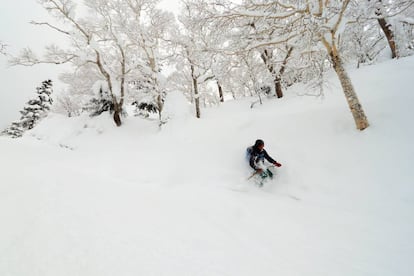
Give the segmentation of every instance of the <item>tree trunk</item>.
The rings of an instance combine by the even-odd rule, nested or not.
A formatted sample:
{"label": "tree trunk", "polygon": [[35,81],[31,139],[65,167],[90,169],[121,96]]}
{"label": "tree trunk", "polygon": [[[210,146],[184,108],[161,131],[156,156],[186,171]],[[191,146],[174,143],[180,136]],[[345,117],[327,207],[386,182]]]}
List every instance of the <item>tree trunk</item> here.
{"label": "tree trunk", "polygon": [[331,57],[334,69],[337,74],[344,92],[347,101],[355,122],[357,129],[362,131],[369,126],[369,124],[366,116],[360,103],[351,81],[347,73],[339,56],[334,56],[331,51]]}
{"label": "tree trunk", "polygon": [[218,89],[219,94],[220,102],[224,102],[224,99],[222,87],[219,82],[220,81],[217,81]]}
{"label": "tree trunk", "polygon": [[283,97],[283,93],[282,88],[281,81],[280,77],[276,77],[274,81],[275,86],[275,90],[277,98],[281,98]]}
{"label": "tree trunk", "polygon": [[198,86],[197,79],[195,78],[193,78],[193,82],[194,94],[196,113],[196,117],[199,118],[201,117],[200,110],[200,102],[198,90]]}
{"label": "tree trunk", "polygon": [[113,117],[115,123],[117,127],[120,127],[122,124],[120,116],[120,112],[119,111],[115,111]]}
{"label": "tree trunk", "polygon": [[261,54],[261,57],[263,61],[267,67],[269,71],[274,77],[274,81],[275,91],[277,98],[282,98],[283,96],[283,92],[281,83],[282,75],[283,75],[286,68],[286,65],[289,58],[293,50],[293,47],[289,47],[285,57],[279,70],[279,72],[276,72],[276,71],[273,64],[271,64],[271,59],[273,55],[272,51],[270,49],[269,51],[265,49]]}
{"label": "tree trunk", "polygon": [[394,34],[391,28],[391,25],[383,18],[378,18],[378,22],[385,35],[388,42],[389,46],[391,50],[392,55],[392,59],[400,57],[398,55],[396,44],[394,38]]}
{"label": "tree trunk", "polygon": [[194,99],[196,111],[196,117],[199,118],[201,117],[200,110],[200,103],[198,89],[197,77],[195,75],[195,70],[194,65],[193,65],[190,60],[191,66],[190,64],[191,73],[193,84],[194,95]]}
{"label": "tree trunk", "polygon": [[282,88],[280,81],[280,75],[278,75],[275,71],[273,64],[271,64],[271,60],[273,56],[273,54],[272,50],[268,50],[266,49],[261,53],[261,57],[269,72],[274,78],[274,83],[275,91],[277,98],[281,98],[283,97],[283,93]]}
{"label": "tree trunk", "polygon": [[[119,104],[113,92],[112,87],[112,82],[110,74],[106,71],[102,64],[100,53],[96,50],[95,49],[96,57],[96,63],[100,71],[105,78],[107,82],[109,91],[114,105],[114,113],[113,118],[115,123],[118,127],[122,125],[120,114],[122,110],[123,102],[123,94],[124,92],[123,87],[123,83],[122,81],[121,90],[121,100]],[[124,66],[122,70],[125,70]],[[122,72],[125,74],[125,71]]]}
{"label": "tree trunk", "polygon": [[385,16],[383,11],[385,7],[381,0],[377,0],[377,7],[375,11],[375,15],[377,16],[377,20],[380,26],[384,33],[390,48],[392,54],[392,58],[398,58],[398,56],[396,44],[394,38],[394,34],[391,28],[391,24],[390,24],[386,21]]}
{"label": "tree trunk", "polygon": [[159,120],[161,123],[162,119],[162,114],[163,106],[162,97],[160,93],[157,97],[157,102],[158,112]]}
{"label": "tree trunk", "polygon": [[114,113],[113,118],[115,123],[117,127],[120,127],[122,124],[121,119],[121,115],[120,117],[122,110],[122,108],[119,103],[115,102],[114,105]]}
{"label": "tree trunk", "polygon": [[283,96],[283,94],[281,82],[282,75],[284,74],[286,67],[287,62],[293,50],[293,49],[292,45],[288,50],[286,55],[280,68],[278,75],[275,79],[275,86],[277,98],[282,98]]}

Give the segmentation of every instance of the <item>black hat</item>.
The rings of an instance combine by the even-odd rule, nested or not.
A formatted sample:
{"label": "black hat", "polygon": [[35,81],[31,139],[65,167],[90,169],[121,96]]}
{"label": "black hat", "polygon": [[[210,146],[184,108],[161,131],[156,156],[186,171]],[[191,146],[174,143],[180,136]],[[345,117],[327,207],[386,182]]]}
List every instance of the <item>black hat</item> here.
{"label": "black hat", "polygon": [[254,145],[254,147],[257,147],[261,145],[264,145],[264,141],[260,139],[257,139]]}

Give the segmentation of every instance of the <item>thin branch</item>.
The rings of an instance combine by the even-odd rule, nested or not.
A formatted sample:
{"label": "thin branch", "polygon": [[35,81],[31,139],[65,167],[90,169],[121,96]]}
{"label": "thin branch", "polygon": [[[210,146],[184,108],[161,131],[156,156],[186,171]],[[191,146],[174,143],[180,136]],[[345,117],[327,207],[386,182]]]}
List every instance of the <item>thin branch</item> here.
{"label": "thin branch", "polygon": [[280,40],[276,41],[270,41],[262,43],[260,43],[251,47],[250,47],[245,50],[241,51],[242,52],[247,52],[252,50],[255,49],[263,47],[277,45],[286,43],[290,40],[298,36],[298,34],[295,34],[290,36],[285,39]]}
{"label": "thin branch", "polygon": [[277,19],[284,19],[289,18],[297,14],[304,14],[308,12],[305,8],[304,10],[295,10],[285,14],[276,15],[272,15],[272,13],[268,14],[256,13],[250,13],[236,12],[227,14],[217,15],[205,18],[208,19],[226,19],[245,18],[256,18]]}
{"label": "thin branch", "polygon": [[65,4],[63,2],[62,6],[58,6],[60,5],[54,0],[50,0],[47,2],[53,4],[54,8],[50,8],[57,10],[68,20],[84,35],[87,40],[88,45],[89,44],[91,40],[91,35],[86,32],[79,24],[75,19],[70,16],[69,11],[68,12],[65,8]]}
{"label": "thin branch", "polygon": [[53,29],[66,35],[69,35],[70,37],[70,33],[67,31],[65,31],[47,22],[40,22],[30,21],[30,24],[37,25],[45,25]]}
{"label": "thin branch", "polygon": [[387,18],[396,16],[400,14],[409,8],[413,5],[414,5],[414,1],[412,1],[408,3],[407,6],[403,7],[401,10],[397,11],[393,14],[388,15]]}
{"label": "thin branch", "polygon": [[20,65],[24,66],[29,67],[39,64],[52,64],[59,65],[67,63],[71,61],[78,56],[73,55],[61,61],[55,61],[49,60],[51,61],[45,60],[31,59],[23,60],[16,58],[10,60],[9,62],[11,66]]}
{"label": "thin branch", "polygon": [[249,6],[246,7],[249,8],[253,8],[268,7],[270,8],[274,6],[279,6],[287,10],[292,10],[296,9],[296,7],[288,5],[281,3],[278,1],[272,1],[274,2],[261,4],[257,3],[253,4]]}
{"label": "thin branch", "polygon": [[350,1],[351,0],[345,0],[342,6],[338,19],[336,23],[332,29],[332,33],[334,34],[336,33],[341,22],[343,18],[345,12]]}

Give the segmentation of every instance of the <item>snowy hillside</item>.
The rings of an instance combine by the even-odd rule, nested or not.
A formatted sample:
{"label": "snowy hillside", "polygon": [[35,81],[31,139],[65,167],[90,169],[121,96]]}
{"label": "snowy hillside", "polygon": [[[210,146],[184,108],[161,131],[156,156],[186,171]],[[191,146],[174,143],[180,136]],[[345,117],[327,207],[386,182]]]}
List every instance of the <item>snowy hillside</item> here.
{"label": "snowy hillside", "polygon": [[[281,275],[408,276],[414,274],[413,255],[414,163],[413,90],[414,58],[410,57],[360,69],[350,74],[372,126],[362,132],[357,131],[337,80],[331,77],[323,99],[303,96],[304,88],[297,86],[288,91],[282,100],[270,100],[250,110],[251,99],[226,102],[220,107],[204,110],[202,120],[195,119],[185,105],[170,110],[181,110],[160,130],[155,122],[129,116],[121,128],[115,127],[108,114],[92,119],[87,116],[68,118],[53,113],[21,139],[0,138],[0,163],[1,171],[0,196],[0,275],[61,275],[235,275]],[[268,153],[282,164],[275,179],[261,188],[246,180],[251,172],[244,159],[245,149],[258,138],[263,138]]]}

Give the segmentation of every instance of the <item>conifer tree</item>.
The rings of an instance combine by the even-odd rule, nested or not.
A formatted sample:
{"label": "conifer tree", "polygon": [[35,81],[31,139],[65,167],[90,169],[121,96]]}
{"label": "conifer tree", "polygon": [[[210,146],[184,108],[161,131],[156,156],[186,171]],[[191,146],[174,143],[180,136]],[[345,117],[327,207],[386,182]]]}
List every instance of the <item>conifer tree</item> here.
{"label": "conifer tree", "polygon": [[99,89],[98,95],[90,100],[89,104],[85,109],[85,110],[90,112],[90,116],[92,117],[101,115],[104,112],[109,111],[111,115],[112,114],[113,114],[115,108],[111,97],[108,91],[104,90],[102,86]]}
{"label": "conifer tree", "polygon": [[33,128],[42,118],[46,117],[51,108],[53,101],[51,95],[53,91],[52,86],[52,80],[43,81],[41,87],[36,87],[36,97],[28,101],[22,111],[20,111],[21,115],[22,115],[19,121],[13,122],[11,126],[2,132],[5,135],[10,136],[13,138],[21,137],[25,131]]}
{"label": "conifer tree", "polygon": [[14,122],[13,122],[9,128],[5,129],[2,133],[2,135],[9,136],[12,138],[17,138],[22,136],[24,132],[24,130],[22,127],[20,122],[18,121]]}

